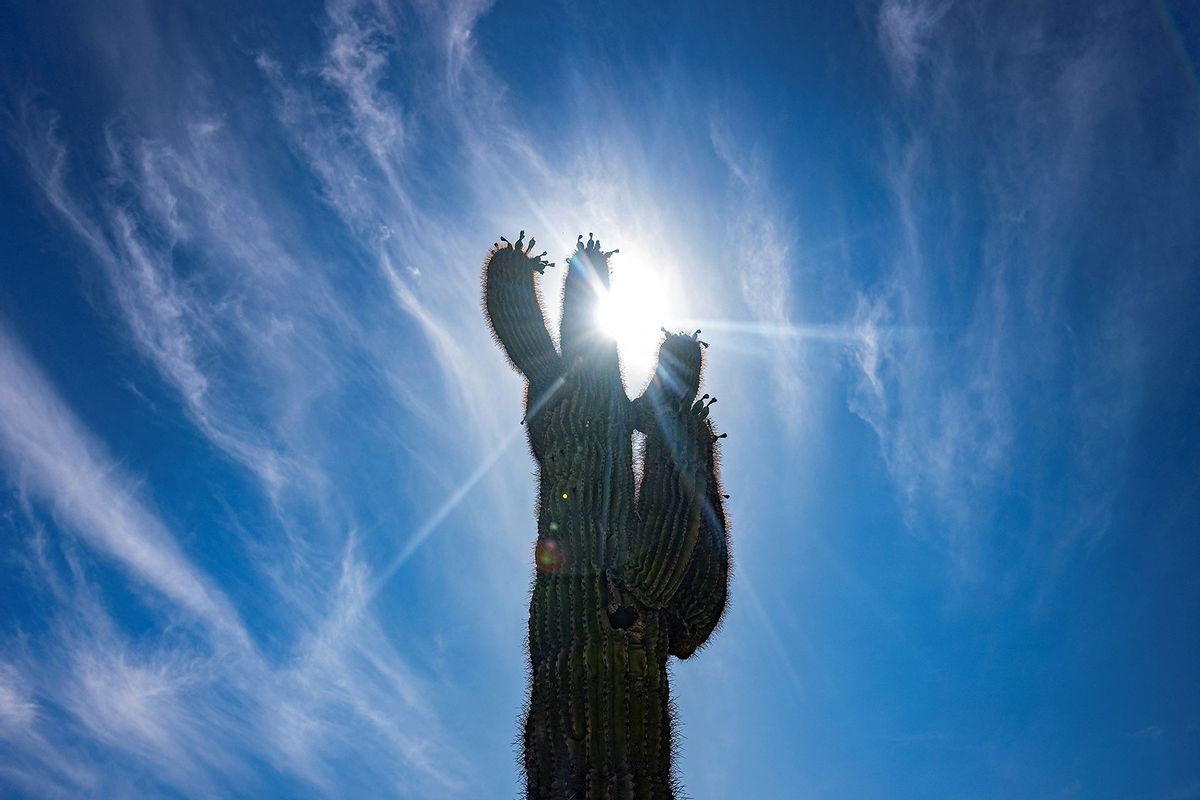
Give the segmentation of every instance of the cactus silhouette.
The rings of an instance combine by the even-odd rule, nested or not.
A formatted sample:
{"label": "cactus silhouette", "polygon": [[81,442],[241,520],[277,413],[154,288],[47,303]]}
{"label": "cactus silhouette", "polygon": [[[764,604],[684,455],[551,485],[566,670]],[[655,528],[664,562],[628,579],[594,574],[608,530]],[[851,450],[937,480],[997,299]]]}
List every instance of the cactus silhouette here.
{"label": "cactus silhouette", "polygon": [[[535,565],[528,633],[530,689],[524,722],[523,751],[527,798],[673,798],[676,789],[672,772],[672,714],[667,671],[667,657],[689,658],[709,637],[725,609],[729,574],[728,539],[709,407],[716,399],[698,395],[704,344],[696,333],[665,334],[652,380],[641,397],[630,401],[623,386],[616,344],[597,330],[597,304],[609,285],[609,257],[597,240],[580,238],[568,264],[558,347],[546,327],[536,279],[550,266],[522,233],[515,243],[497,242],[484,263],[484,308],[494,334],[527,383],[525,425],[539,476]],[[633,431],[645,434],[642,475],[634,476]]]}

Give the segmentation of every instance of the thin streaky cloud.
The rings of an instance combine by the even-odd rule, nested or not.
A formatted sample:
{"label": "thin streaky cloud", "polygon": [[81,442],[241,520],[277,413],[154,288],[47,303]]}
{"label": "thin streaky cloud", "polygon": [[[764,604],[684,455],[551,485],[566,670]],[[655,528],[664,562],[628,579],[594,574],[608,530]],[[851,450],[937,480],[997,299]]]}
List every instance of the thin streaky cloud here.
{"label": "thin streaky cloud", "polygon": [[[1140,351],[1147,339],[1144,318],[1127,298],[1155,291],[1143,281],[1149,264],[1169,261],[1158,243],[1193,239],[1180,215],[1180,181],[1196,174],[1197,147],[1181,146],[1172,161],[1161,163],[1130,143],[1142,132],[1137,78],[1128,68],[1127,30],[1105,13],[1083,14],[1071,46],[1055,46],[1049,7],[1027,15],[1006,7],[985,11],[940,3],[886,0],[876,18],[879,45],[894,81],[906,90],[904,111],[886,120],[883,174],[894,214],[893,263],[875,288],[861,291],[855,316],[862,337],[849,351],[858,379],[850,386],[849,407],[874,428],[912,530],[946,546],[958,578],[981,580],[989,541],[971,532],[989,527],[1003,511],[996,490],[1022,478],[1014,463],[1047,463],[1058,446],[1067,449],[1080,466],[1069,485],[1058,487],[1051,477],[1026,490],[1037,497],[1031,529],[1053,531],[1054,546],[1043,548],[1033,605],[1040,605],[1068,565],[1091,554],[1115,524],[1113,481],[1130,433],[1109,421],[1128,418],[1143,378]],[[1078,250],[1094,239],[1121,250],[1142,241],[1125,269],[1088,279],[1120,285],[1092,311],[1104,324],[1087,340],[1075,339],[1071,303]],[[1140,199],[1121,214],[1117,229],[1104,229],[1088,214],[1089,199],[1127,181],[1104,166],[1122,163],[1121,177],[1141,170],[1158,175],[1153,187],[1126,185]],[[981,138],[977,186],[955,183],[939,149],[951,137]],[[1045,403],[1065,421],[1052,436],[1034,442],[1022,434],[1036,422],[1021,410]],[[936,329],[937,337],[881,337],[886,327]],[[1031,397],[1030,380],[1064,386],[1054,399]],[[962,213],[975,202],[984,210],[977,231]],[[1132,134],[1112,141],[1105,132],[1119,120]],[[987,128],[992,113],[1012,122],[1001,132]]]}
{"label": "thin streaky cloud", "polygon": [[917,82],[919,70],[937,25],[950,7],[950,2],[929,2],[925,0],[886,0],[880,6],[877,19],[878,41],[895,77],[903,89],[912,90]]}
{"label": "thin streaky cloud", "polygon": [[123,475],[103,447],[88,434],[5,327],[0,322],[0,449],[8,474],[20,490],[32,493],[92,546],[116,560],[132,575],[181,607],[205,620],[222,639],[227,639],[242,648],[250,641],[235,610],[207,576],[200,573],[180,550],[169,530],[135,495],[133,482]]}
{"label": "thin streaky cloud", "polygon": [[[256,473],[271,489],[278,489],[284,477],[280,455],[237,426],[212,404],[211,379],[200,366],[203,351],[210,349],[217,334],[207,307],[173,276],[168,256],[148,242],[132,213],[120,202],[107,206],[108,217],[90,212],[83,199],[68,184],[69,151],[58,133],[57,115],[43,110],[24,97],[17,145],[45,199],[78,236],[102,268],[127,327],[139,349],[178,392],[198,428],[220,449]],[[161,177],[152,176],[144,183],[134,182],[145,187],[144,195],[164,203]],[[173,205],[165,203],[168,228],[177,236],[180,225]],[[134,181],[119,162],[109,164],[117,181]],[[121,150],[111,130],[106,135],[110,157],[120,157]],[[144,159],[140,162],[143,168],[151,162]]]}
{"label": "thin streaky cloud", "polygon": [[[762,165],[753,153],[747,153],[729,130],[725,120],[711,116],[709,123],[709,137],[713,150],[728,172],[732,187],[730,194],[739,198],[735,211],[729,215],[725,235],[727,241],[739,243],[733,251],[742,295],[748,309],[768,328],[785,330],[792,327],[792,279],[796,260],[795,236],[791,222],[774,211],[779,205],[774,199]],[[812,418],[805,378],[808,367],[804,352],[795,343],[776,347],[771,355],[775,407],[780,420],[792,434],[801,430]]]}
{"label": "thin streaky cloud", "polygon": [[[671,676],[684,722],[683,781],[699,794],[783,796],[798,785],[814,796],[930,796],[946,785],[984,786],[998,796],[1184,793],[1196,781],[1185,752],[1195,704],[1171,677],[1197,659],[1176,637],[1191,596],[1176,567],[1194,553],[1191,417],[1198,170],[1195,88],[1182,10],[1121,0],[1096,6],[900,0],[796,5],[729,21],[665,9],[533,9],[485,1],[327,0],[246,11],[118,0],[107,12],[12,7],[0,29],[6,66],[29,80],[0,113],[14,204],[1,297],[28,381],[59,401],[0,422],[1,574],[14,585],[0,644],[0,792],[33,797],[283,796],[504,797],[520,792],[510,744],[520,710],[536,477],[520,424],[524,383],[492,342],[480,306],[480,264],[491,241],[524,228],[559,264],[541,283],[550,329],[557,329],[563,257],[588,230],[615,248],[614,287],[639,270],[663,278],[667,328],[705,331],[705,391],[716,395],[736,569],[730,615],[709,650]],[[1115,677],[1129,680],[1108,724],[1081,712]],[[1046,710],[1036,700],[1076,676],[1077,703]],[[217,633],[213,616],[229,613],[248,637]],[[98,381],[78,396],[78,359]],[[1102,657],[1120,640],[1138,645],[1116,661]],[[67,426],[25,426],[40,413]],[[1115,746],[1133,757],[1095,761]]]}

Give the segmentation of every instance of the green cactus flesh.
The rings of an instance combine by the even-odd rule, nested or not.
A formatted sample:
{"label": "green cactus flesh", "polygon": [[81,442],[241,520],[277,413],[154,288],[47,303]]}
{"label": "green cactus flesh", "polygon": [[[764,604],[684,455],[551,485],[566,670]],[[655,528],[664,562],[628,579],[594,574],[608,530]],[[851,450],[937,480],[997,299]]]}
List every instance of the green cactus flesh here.
{"label": "green cactus flesh", "polygon": [[[667,657],[689,658],[718,624],[726,603],[729,567],[726,522],[717,470],[716,437],[708,417],[707,395],[697,401],[703,345],[694,334],[666,334],[652,380],[643,395],[631,401],[624,390],[615,343],[598,332],[595,320],[598,299],[609,284],[609,256],[596,240],[580,241],[568,261],[559,349],[547,330],[535,281],[548,265],[520,235],[515,243],[496,244],[484,264],[484,304],[489,323],[511,362],[527,378],[526,423],[530,446],[539,468],[538,530],[528,635],[531,685],[524,725],[523,754],[528,798],[673,798],[672,717],[667,670]],[[635,481],[633,431],[645,434],[642,475]]]}

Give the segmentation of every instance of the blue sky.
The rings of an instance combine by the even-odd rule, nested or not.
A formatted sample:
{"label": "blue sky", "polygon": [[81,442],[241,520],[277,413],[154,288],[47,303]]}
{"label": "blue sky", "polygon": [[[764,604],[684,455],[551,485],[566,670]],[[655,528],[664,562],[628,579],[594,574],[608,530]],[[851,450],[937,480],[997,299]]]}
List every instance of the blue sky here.
{"label": "blue sky", "polygon": [[[717,395],[735,560],[731,611],[709,648],[672,670],[682,732],[680,775],[692,798],[1200,798],[1200,428],[1197,423],[1200,262],[1200,13],[1193,2],[834,2],[752,7],[689,4],[530,5],[460,2],[116,3],[10,3],[0,14],[0,170],[6,198],[0,240],[0,795],[20,797],[515,797],[519,779],[514,745],[524,688],[524,630],[532,565],[534,474],[520,425],[522,385],[490,338],[480,310],[479,264],[496,237],[526,229],[560,259],[584,231],[617,248],[614,286],[650,278],[665,293],[652,326],[702,327],[711,346],[704,389]],[[627,353],[627,383],[638,391],[645,354]],[[560,274],[544,286],[553,317]]]}

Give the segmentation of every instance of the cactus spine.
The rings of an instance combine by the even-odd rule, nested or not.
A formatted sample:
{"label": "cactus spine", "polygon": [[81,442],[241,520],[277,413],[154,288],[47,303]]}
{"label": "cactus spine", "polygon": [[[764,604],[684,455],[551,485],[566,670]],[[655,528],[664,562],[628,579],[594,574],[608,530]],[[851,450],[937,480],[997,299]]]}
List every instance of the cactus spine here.
{"label": "cactus spine", "polygon": [[[669,654],[688,659],[718,624],[726,603],[729,567],[726,522],[717,470],[716,437],[708,417],[709,396],[697,398],[704,344],[693,334],[666,334],[650,386],[633,401],[625,393],[615,343],[599,334],[595,321],[597,302],[609,283],[609,257],[597,241],[580,239],[568,261],[559,350],[547,330],[535,282],[549,265],[520,234],[517,241],[496,243],[484,264],[484,305],[489,324],[508,357],[527,380],[525,425],[539,475],[535,572],[528,631],[531,685],[524,725],[523,750],[527,798],[673,798],[671,708],[666,666]],[[644,469],[635,487],[632,436],[635,429],[645,434]]]}

